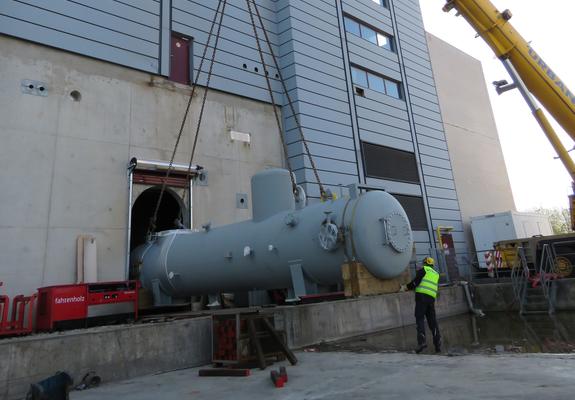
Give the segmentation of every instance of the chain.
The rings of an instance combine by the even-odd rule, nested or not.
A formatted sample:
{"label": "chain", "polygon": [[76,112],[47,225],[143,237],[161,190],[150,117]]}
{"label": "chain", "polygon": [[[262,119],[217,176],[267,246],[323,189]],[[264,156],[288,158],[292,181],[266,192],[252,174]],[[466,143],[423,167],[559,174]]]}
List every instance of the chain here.
{"label": "chain", "polygon": [[321,182],[317,169],[306,140],[299,120],[296,113],[291,97],[288,92],[287,87],[282,75],[280,67],[271,45],[267,31],[264,26],[262,18],[255,0],[246,0],[252,2],[257,16],[263,31],[266,42],[274,63],[274,65],[278,73],[281,84],[289,105],[291,113],[296,123],[301,140],[303,143],[315,177],[318,183],[320,192],[320,196],[322,200],[326,200],[329,197]]}
{"label": "chain", "polygon": [[[265,63],[263,51],[261,47],[253,12],[251,7],[250,0],[246,0],[246,1],[253,30],[256,41],[257,47],[262,65],[267,87],[271,100],[280,138],[286,162],[290,175],[293,192],[296,196],[298,191],[291,164],[288,154],[288,148],[282,130],[279,114],[277,109],[269,76],[269,72]],[[262,30],[266,30],[262,24]]]}
{"label": "chain", "polygon": [[[217,32],[215,37],[214,48],[210,62],[206,83],[201,106],[200,112],[196,126],[196,129],[186,176],[188,184],[188,189],[190,193],[192,189],[191,180],[191,170],[194,156],[196,150],[202,121],[210,83],[218,47],[224,14],[227,0],[223,0],[223,5],[218,24]],[[199,79],[201,68],[199,68],[196,77],[196,81]],[[184,193],[183,199],[185,202],[185,191]]]}
{"label": "chain", "polygon": [[[218,15],[220,11],[220,7],[223,3],[221,14],[223,18],[224,11],[227,0],[219,0],[211,25],[209,33],[196,76],[192,85],[191,93],[189,97],[183,118],[181,123],[176,141],[170,160],[168,168],[162,184],[159,197],[152,217],[148,229],[148,234],[151,234],[156,228],[156,223],[160,206],[167,186],[167,182],[172,170],[175,157],[184,129],[196,89],[202,67],[205,60],[209,44],[211,40]],[[191,173],[191,161],[188,170],[188,182],[190,181],[189,177]],[[220,25],[218,29],[218,37],[220,31],[222,17],[220,19]],[[215,49],[212,58],[215,55]]]}

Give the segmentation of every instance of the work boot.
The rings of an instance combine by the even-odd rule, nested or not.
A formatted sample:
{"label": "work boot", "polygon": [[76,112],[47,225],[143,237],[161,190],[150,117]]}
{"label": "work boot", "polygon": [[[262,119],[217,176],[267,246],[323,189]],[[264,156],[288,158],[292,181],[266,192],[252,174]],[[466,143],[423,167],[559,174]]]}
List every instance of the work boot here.
{"label": "work boot", "polygon": [[420,354],[421,352],[427,348],[427,344],[425,343],[421,344],[420,344],[416,347],[415,352],[416,354]]}
{"label": "work boot", "polygon": [[441,337],[437,337],[433,339],[435,340],[434,341],[435,353],[441,353],[441,349],[442,343]]}

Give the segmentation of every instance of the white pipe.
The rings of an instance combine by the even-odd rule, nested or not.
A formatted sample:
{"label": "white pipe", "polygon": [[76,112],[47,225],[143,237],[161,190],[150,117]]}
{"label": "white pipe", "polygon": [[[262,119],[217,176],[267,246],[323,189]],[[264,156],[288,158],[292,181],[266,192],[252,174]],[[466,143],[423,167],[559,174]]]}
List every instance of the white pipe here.
{"label": "white pipe", "polygon": [[[170,165],[168,162],[139,160],[134,157],[130,162],[130,165],[134,165],[134,169],[141,167],[145,169],[166,170],[168,169]],[[173,163],[171,170],[181,172],[188,172],[189,165]],[[197,165],[192,165],[190,171],[196,173],[203,168]]]}
{"label": "white pipe", "polygon": [[125,269],[124,273],[125,277],[125,281],[129,279],[130,269],[130,255],[131,233],[131,225],[132,217],[131,215],[132,211],[133,189],[133,173],[136,166],[137,159],[133,158],[128,165],[128,181],[129,189],[128,204],[127,233],[125,265]]}

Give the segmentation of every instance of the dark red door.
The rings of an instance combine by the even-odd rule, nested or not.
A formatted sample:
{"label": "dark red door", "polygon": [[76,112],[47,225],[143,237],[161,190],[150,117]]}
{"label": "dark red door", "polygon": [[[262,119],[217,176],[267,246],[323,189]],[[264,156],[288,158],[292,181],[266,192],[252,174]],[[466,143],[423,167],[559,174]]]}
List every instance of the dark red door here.
{"label": "dark red door", "polygon": [[171,41],[170,62],[170,80],[188,85],[190,84],[190,39],[181,36],[175,33],[172,33]]}

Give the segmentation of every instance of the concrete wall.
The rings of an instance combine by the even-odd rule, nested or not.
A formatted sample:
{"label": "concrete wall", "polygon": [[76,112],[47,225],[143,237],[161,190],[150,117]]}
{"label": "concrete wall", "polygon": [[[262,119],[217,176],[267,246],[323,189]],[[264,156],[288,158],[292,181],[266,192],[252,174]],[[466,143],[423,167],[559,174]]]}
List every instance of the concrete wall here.
{"label": "concrete wall", "polygon": [[29,386],[54,374],[58,371],[66,371],[73,377],[75,384],[79,384],[84,374],[92,370],[105,382],[123,380],[143,375],[208,364],[211,360],[211,317],[199,318],[152,324],[106,327],[60,333],[37,335],[25,338],[7,339],[0,341],[0,399],[20,399],[24,398]]}
{"label": "concrete wall", "polygon": [[[164,371],[208,364],[211,360],[211,316],[169,322],[103,327],[50,334],[43,334],[0,341],[0,399],[13,399],[22,398],[30,384],[43,379],[61,370],[69,371],[77,383],[86,372],[93,370],[107,382]],[[414,324],[414,293],[402,293],[304,305],[279,307],[260,310],[266,314],[273,315],[277,329],[286,330],[289,347],[297,348],[326,341],[342,339],[388,329]],[[441,288],[436,307],[437,316],[441,318],[468,312],[467,304],[461,287]]]}
{"label": "concrete wall", "polygon": [[[415,320],[414,315],[415,299],[413,293],[407,292],[380,296],[369,296],[333,302],[279,308],[274,311],[275,323],[278,328],[286,331],[289,346],[297,348],[326,341],[341,339],[404,326],[414,324]],[[451,316],[468,312],[468,307],[462,287],[450,287],[441,289],[436,305],[436,313],[439,318]]]}
{"label": "concrete wall", "polygon": [[[492,284],[479,284],[474,286],[475,302],[476,306],[484,311],[490,311],[494,312],[503,311],[519,311],[519,305],[515,298],[511,283],[494,283]],[[575,310],[575,279],[561,279],[553,283],[556,287],[556,311],[571,311]]]}
{"label": "concrete wall", "polygon": [[[0,36],[0,175],[0,279],[7,294],[31,293],[40,286],[75,282],[76,238],[82,233],[96,236],[98,249],[98,272],[100,280],[124,279],[128,199],[127,164],[131,157],[149,160],[169,161],[189,93],[189,88],[152,75],[4,36]],[[282,151],[272,108],[269,104],[210,90],[195,160],[208,171],[208,185],[194,187],[194,218],[197,226],[210,220],[215,224],[229,223],[251,218],[251,209],[236,209],[236,193],[250,193],[250,178],[258,170],[282,165]],[[201,89],[193,102],[190,114],[175,161],[187,165],[199,110]],[[45,82],[48,94],[44,97],[22,93],[20,86],[22,78]],[[230,130],[251,133],[251,145],[231,141]],[[74,101],[69,95],[74,90],[81,92],[81,101]]]}
{"label": "concrete wall", "polygon": [[457,193],[459,197],[462,217],[468,242],[473,243],[470,225],[470,217],[506,211],[515,210],[515,205],[499,138],[486,86],[481,63],[465,53],[428,33],[427,35],[433,69],[452,167]]}

